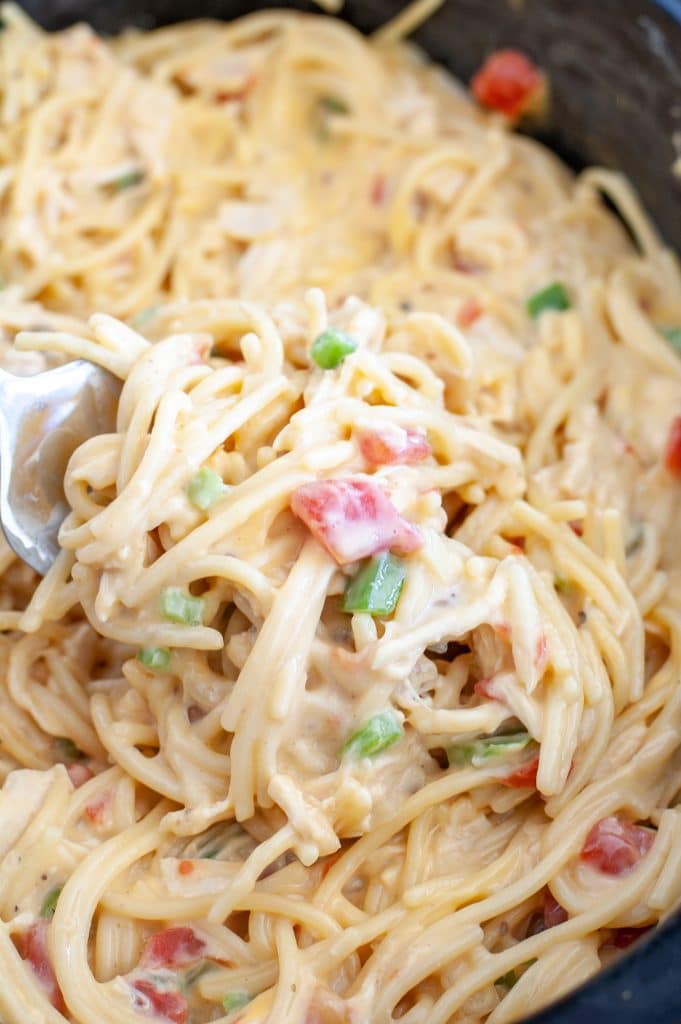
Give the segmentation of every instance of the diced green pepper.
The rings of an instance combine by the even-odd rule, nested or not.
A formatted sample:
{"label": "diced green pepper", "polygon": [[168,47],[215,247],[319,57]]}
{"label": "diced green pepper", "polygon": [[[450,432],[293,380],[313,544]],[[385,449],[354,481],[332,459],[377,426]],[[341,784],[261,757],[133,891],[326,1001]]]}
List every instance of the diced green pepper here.
{"label": "diced green pepper", "polygon": [[225,847],[237,826],[233,821],[229,824],[219,823],[210,827],[207,831],[197,838],[192,848],[194,852],[190,854],[186,849],[185,856],[192,856],[204,859],[216,859]]}
{"label": "diced green pepper", "polygon": [[133,170],[122,175],[116,179],[112,183],[117,190],[121,191],[137,185],[143,181],[145,176],[143,171],[139,170]]}
{"label": "diced green pepper", "polygon": [[517,969],[511,970],[499,978],[495,980],[495,985],[499,985],[511,990],[526,970],[537,962],[537,958],[533,958],[519,965]]}
{"label": "diced green pepper", "polygon": [[397,606],[407,575],[407,571],[404,561],[387,552],[378,556],[370,558],[348,583],[345,589],[342,607],[346,613],[365,612],[373,615],[384,616],[392,614]]}
{"label": "diced green pepper", "polygon": [[350,737],[342,747],[342,753],[354,758],[372,757],[382,752],[399,740],[403,735],[403,728],[393,712],[387,711],[378,714],[369,719],[365,725],[353,734]]}
{"label": "diced green pepper", "polygon": [[85,755],[69,737],[56,737],[55,742],[59,756],[66,764],[85,759]]}
{"label": "diced green pepper", "polygon": [[676,351],[681,355],[681,326],[672,326],[670,327],[659,327],[658,330],[666,339]]}
{"label": "diced green pepper", "polygon": [[131,319],[130,324],[136,330],[141,330],[150,324],[158,312],[158,306],[150,306],[142,310]]}
{"label": "diced green pepper", "polygon": [[214,969],[214,964],[207,960],[202,960],[182,973],[181,980],[181,988],[185,991],[191,990],[198,980],[207,973]]}
{"label": "diced green pepper", "polygon": [[634,527],[634,529],[626,545],[625,554],[627,558],[631,557],[638,552],[642,545],[644,540],[644,532],[641,526]]}
{"label": "diced green pepper", "polygon": [[557,573],[554,577],[554,584],[555,590],[559,593],[567,593],[571,587],[569,579],[564,574]]}
{"label": "diced green pepper", "polygon": [[223,1007],[227,1013],[231,1013],[246,1006],[254,998],[245,992],[233,992],[226,995],[223,999]]}
{"label": "diced green pepper", "polygon": [[42,918],[51,919],[54,915],[59,898],[63,889],[63,885],[59,885],[49,891],[44,900],[40,909],[40,915]]}
{"label": "diced green pepper", "polygon": [[319,106],[327,112],[338,114],[349,114],[350,108],[346,101],[337,96],[331,95],[324,95],[319,98]]}
{"label": "diced green pepper", "polygon": [[171,659],[171,652],[168,648],[156,647],[146,647],[139,650],[137,654],[137,659],[146,667],[154,670],[165,671],[169,668]]}
{"label": "diced green pepper", "polygon": [[334,328],[328,328],[316,337],[311,349],[311,356],[315,363],[322,369],[328,370],[337,368],[343,362],[345,358],[357,349],[357,342],[341,330]]}
{"label": "diced green pepper", "polygon": [[214,505],[224,495],[226,488],[222,478],[213,470],[205,465],[195,473],[188,485],[187,492],[189,499],[198,509],[205,511]]}
{"label": "diced green pepper", "polygon": [[518,974],[513,970],[510,971],[500,977],[501,978],[496,979],[494,984],[504,987],[509,990],[514,987],[518,980]]}
{"label": "diced green pepper", "polygon": [[193,626],[201,626],[206,602],[201,598],[195,597],[180,588],[170,586],[161,592],[160,609],[162,616],[170,621],[181,624]]}
{"label": "diced green pepper", "polygon": [[447,752],[450,766],[469,764],[475,767],[481,767],[490,762],[519,752],[526,748],[532,740],[528,732],[519,732],[512,734],[501,734],[468,741],[460,741],[448,747]]}
{"label": "diced green pepper", "polygon": [[527,301],[526,306],[527,311],[534,320],[544,312],[549,310],[564,311],[572,306],[565,286],[559,282],[553,282],[545,288],[532,295]]}

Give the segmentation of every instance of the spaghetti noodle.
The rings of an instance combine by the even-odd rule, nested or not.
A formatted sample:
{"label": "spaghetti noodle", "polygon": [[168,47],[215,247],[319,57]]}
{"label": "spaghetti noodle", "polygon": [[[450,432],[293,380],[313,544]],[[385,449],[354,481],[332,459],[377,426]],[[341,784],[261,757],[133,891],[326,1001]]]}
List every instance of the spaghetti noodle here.
{"label": "spaghetti noodle", "polygon": [[[476,107],[458,84],[390,34],[370,44],[341,22],[285,12],[256,14],[227,25],[200,22],[102,41],[84,26],[45,35],[10,4],[0,40],[0,321],[5,365],[30,373],[56,354],[96,361],[124,381],[115,433],[93,438],[74,453],[64,484],[71,511],[60,532],[61,555],[41,582],[2,545],[0,633],[0,1018],[6,1023],[139,1024],[143,1020],[268,1024],[470,1024],[514,1021],[590,976],[673,908],[681,896],[681,602],[679,488],[681,282],[678,269],[621,177],[597,168],[575,179],[551,154]],[[601,192],[617,207],[633,239],[601,201]]]}

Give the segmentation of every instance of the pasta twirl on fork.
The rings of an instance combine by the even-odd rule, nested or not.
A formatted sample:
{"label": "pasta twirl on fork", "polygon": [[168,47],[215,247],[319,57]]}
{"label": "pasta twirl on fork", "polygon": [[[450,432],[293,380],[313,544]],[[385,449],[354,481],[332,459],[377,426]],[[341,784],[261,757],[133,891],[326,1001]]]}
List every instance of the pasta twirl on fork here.
{"label": "pasta twirl on fork", "polygon": [[[475,107],[458,84],[391,37],[371,43],[334,20],[268,12],[225,25],[198,23],[103,42],[82,26],[50,37],[6,6],[1,61],[0,255],[3,362],[26,373],[55,356],[91,358],[123,380],[116,433],[91,439],[73,454],[64,483],[70,508],[54,569],[40,582],[3,547],[0,653],[0,1019],[81,1024],[139,1024],[140,1020],[289,1024],[497,1024],[518,1019],[589,977],[676,905],[681,895],[681,787],[680,362],[681,288],[678,269],[619,176],[596,168],[575,179],[550,154]],[[603,191],[618,209],[633,239],[600,201]]]}

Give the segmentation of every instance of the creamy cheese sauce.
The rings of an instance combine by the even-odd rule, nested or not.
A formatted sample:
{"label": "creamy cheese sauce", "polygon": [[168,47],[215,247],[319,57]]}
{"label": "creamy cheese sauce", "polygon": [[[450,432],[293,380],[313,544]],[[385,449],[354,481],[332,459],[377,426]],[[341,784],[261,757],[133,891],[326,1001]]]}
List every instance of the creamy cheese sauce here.
{"label": "creamy cheese sauce", "polygon": [[[622,177],[597,168],[575,178],[550,152],[512,131],[519,95],[502,95],[489,65],[474,82],[475,95],[498,110],[484,111],[455,80],[400,40],[407,21],[369,41],[334,19],[268,11],[228,24],[200,22],[102,41],[83,25],[48,36],[9,4],[0,41],[0,323],[3,366],[27,374],[60,357],[90,358],[124,381],[115,432],[86,442],[71,458],[64,483],[69,506],[55,566],[41,582],[3,543],[0,552],[0,1017],[5,1024],[134,1024],[144,1021],[240,1024],[496,1024],[519,1019],[592,975],[675,906],[681,894],[681,696],[681,515],[681,283],[676,259],[661,243]],[[540,71],[506,54],[535,97],[545,98]]]}

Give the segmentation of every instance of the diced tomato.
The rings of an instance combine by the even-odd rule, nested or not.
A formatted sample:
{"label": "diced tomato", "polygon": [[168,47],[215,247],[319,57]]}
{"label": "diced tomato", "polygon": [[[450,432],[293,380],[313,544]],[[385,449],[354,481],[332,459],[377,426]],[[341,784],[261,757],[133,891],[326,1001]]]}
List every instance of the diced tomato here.
{"label": "diced tomato", "polygon": [[613,930],[612,942],[615,947],[619,949],[626,949],[636,941],[643,935],[650,930],[650,927],[630,927],[628,928],[621,928]]}
{"label": "diced tomato", "polygon": [[677,416],[672,422],[670,428],[665,449],[664,464],[667,471],[677,479],[681,479],[681,416]]}
{"label": "diced tomato", "polygon": [[557,901],[548,888],[544,891],[543,917],[545,928],[550,928],[563,923],[568,919],[568,913]]}
{"label": "diced tomato", "polygon": [[613,445],[618,454],[637,456],[636,450],[628,439],[620,435],[615,435],[613,438]]}
{"label": "diced tomato", "polygon": [[457,324],[463,328],[471,326],[482,314],[482,308],[476,300],[469,298],[464,301],[457,314]]}
{"label": "diced tomato", "polygon": [[130,983],[137,994],[134,998],[134,1008],[147,1015],[169,1021],[173,1024],[185,1024],[188,1014],[188,1003],[184,996],[177,990],[166,990],[162,991],[156,988],[150,980],[139,978]]}
{"label": "diced tomato", "polygon": [[215,95],[215,102],[219,104],[244,100],[254,88],[257,82],[257,76],[251,74],[242,85],[236,88],[219,90]]}
{"label": "diced tomato", "polygon": [[526,110],[543,88],[544,80],[541,73],[533,62],[521,52],[511,49],[504,49],[490,55],[471,81],[471,90],[474,96],[482,105],[500,112],[510,118],[516,118]]}
{"label": "diced tomato", "polygon": [[630,823],[615,816],[611,816],[601,820],[594,825],[587,837],[580,855],[582,859],[604,873],[615,876],[625,874],[631,871],[652,846],[655,835],[653,831]]}
{"label": "diced tomato", "polygon": [[187,365],[199,365],[204,362],[210,353],[212,345],[208,338],[196,338],[191,352],[187,358]]}
{"label": "diced tomato", "polygon": [[475,694],[483,698],[503,702],[494,685],[494,677],[479,680],[474,685],[474,690]]}
{"label": "diced tomato", "polygon": [[179,926],[164,930],[153,935],[148,939],[142,952],[141,965],[146,968],[157,968],[161,967],[172,968],[181,967],[193,963],[201,957],[206,947],[206,943],[189,926]]}
{"label": "diced tomato", "polygon": [[48,953],[47,940],[50,922],[46,920],[39,920],[30,926],[27,931],[15,937],[15,941],[20,957],[30,965],[51,1004],[60,1012],[65,1014],[66,1008]]}
{"label": "diced tomato", "polygon": [[546,638],[544,634],[541,634],[537,640],[534,658],[534,664],[539,670],[543,671],[548,657],[548,647]]}
{"label": "diced tomato", "polygon": [[390,429],[370,431],[362,431],[359,438],[359,445],[362,455],[369,464],[375,466],[394,464],[413,464],[429,457],[432,453],[431,447],[426,437],[421,433],[410,428],[391,427]]}
{"label": "diced tomato", "polygon": [[510,623],[504,621],[500,621],[493,624],[493,628],[495,633],[506,642],[511,642],[512,632]]}
{"label": "diced tomato", "polygon": [[357,478],[347,478],[319,481],[304,485],[296,490],[291,497],[291,509],[305,524],[314,536],[342,566],[371,555],[390,550],[402,555],[412,552],[422,546],[422,538],[419,530],[402,517],[381,488],[373,481]]}
{"label": "diced tomato", "polygon": [[462,257],[455,251],[451,256],[451,264],[453,269],[462,274],[471,275],[477,274],[484,268],[479,265]]}
{"label": "diced tomato", "polygon": [[372,204],[374,205],[381,206],[384,201],[386,193],[386,183],[384,175],[379,174],[374,177],[372,182],[370,195]]}
{"label": "diced tomato", "polygon": [[94,772],[84,764],[78,762],[74,762],[66,766],[66,771],[75,789],[78,788],[86,782],[94,777]]}
{"label": "diced tomato", "polygon": [[111,802],[111,794],[106,792],[89,802],[86,806],[84,812],[89,821],[97,825],[102,825],[105,820],[107,810]]}
{"label": "diced tomato", "polygon": [[497,779],[501,785],[511,788],[515,788],[536,787],[537,772],[539,764],[539,756],[537,755],[530,760],[525,762],[514,771],[504,777]]}
{"label": "diced tomato", "polygon": [[194,863],[190,860],[181,860],[178,866],[178,871],[180,875],[186,876],[191,875],[194,871]]}

